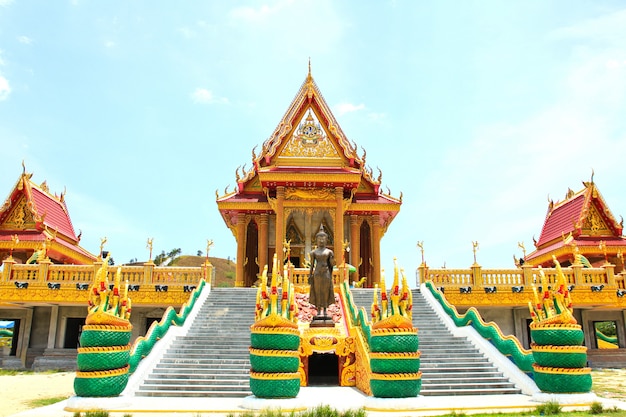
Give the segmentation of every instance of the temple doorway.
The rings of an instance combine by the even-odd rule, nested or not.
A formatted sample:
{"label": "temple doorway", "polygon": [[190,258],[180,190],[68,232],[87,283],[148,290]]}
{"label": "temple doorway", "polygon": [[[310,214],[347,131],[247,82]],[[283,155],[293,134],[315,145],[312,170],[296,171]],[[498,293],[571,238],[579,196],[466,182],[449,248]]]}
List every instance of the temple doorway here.
{"label": "temple doorway", "polygon": [[308,358],[308,386],[339,386],[339,363],[338,356],[333,353],[313,353]]}
{"label": "temple doorway", "polygon": [[82,330],[82,328],[85,323],[85,318],[66,318],[66,325],[64,341],[63,348],[76,348],[80,345],[79,341]]}

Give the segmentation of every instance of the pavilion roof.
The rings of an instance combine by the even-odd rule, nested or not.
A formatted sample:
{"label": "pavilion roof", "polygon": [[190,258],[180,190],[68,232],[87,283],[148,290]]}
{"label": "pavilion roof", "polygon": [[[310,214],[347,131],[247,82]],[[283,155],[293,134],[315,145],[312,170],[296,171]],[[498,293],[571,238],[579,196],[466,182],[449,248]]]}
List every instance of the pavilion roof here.
{"label": "pavilion roof", "polygon": [[622,235],[623,224],[617,222],[595,184],[593,180],[589,182],[583,182],[584,188],[576,193],[568,189],[565,200],[555,203],[550,201],[547,214],[544,222],[539,240],[535,242],[536,250],[526,257],[527,261],[544,257],[561,249],[570,250],[573,245],[578,246],[582,254],[585,248],[597,248],[600,241],[604,242],[608,248],[616,248],[626,246],[626,241]]}
{"label": "pavilion roof", "polygon": [[[56,243],[64,254],[63,258],[70,262],[78,261],[95,260],[95,256],[79,246],[80,238],[75,232],[64,197],[64,193],[58,195],[50,193],[46,181],[37,186],[31,179],[33,175],[24,171],[16,183],[0,210],[0,242],[10,242],[15,234],[30,250],[33,242],[51,241]],[[72,255],[72,251],[76,256]]]}

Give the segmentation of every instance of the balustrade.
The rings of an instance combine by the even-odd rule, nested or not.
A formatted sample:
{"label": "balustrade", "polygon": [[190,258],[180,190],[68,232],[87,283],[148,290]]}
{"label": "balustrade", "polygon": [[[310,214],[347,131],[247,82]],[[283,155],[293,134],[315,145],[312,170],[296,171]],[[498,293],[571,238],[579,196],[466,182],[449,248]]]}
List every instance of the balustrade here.
{"label": "balustrade", "polygon": [[[558,279],[558,271],[554,268],[533,268],[529,266],[511,270],[503,269],[485,270],[476,265],[469,269],[450,269],[444,268],[432,269],[423,264],[418,269],[418,282],[432,281],[436,287],[450,287],[454,288],[472,286],[490,287],[495,286],[503,289],[524,286],[529,288],[533,285],[542,286],[542,278],[549,285],[555,285]],[[561,269],[568,286],[572,285],[578,288],[582,288],[603,285],[614,285],[618,288],[624,289],[626,272],[615,276],[613,270],[614,266],[608,264],[599,268],[584,268],[580,265],[575,265]]]}
{"label": "balustrade", "polygon": [[[63,265],[46,263],[36,264],[17,264],[13,261],[4,260],[0,282],[28,282],[32,284],[41,283],[92,283],[100,264],[90,265]],[[206,275],[206,266],[196,267],[157,267],[149,263],[142,266],[108,266],[108,280],[112,283],[119,267],[121,272],[120,281],[123,285],[127,280],[130,285],[141,284],[151,284],[176,286],[195,285]],[[207,281],[212,277],[208,276]]]}

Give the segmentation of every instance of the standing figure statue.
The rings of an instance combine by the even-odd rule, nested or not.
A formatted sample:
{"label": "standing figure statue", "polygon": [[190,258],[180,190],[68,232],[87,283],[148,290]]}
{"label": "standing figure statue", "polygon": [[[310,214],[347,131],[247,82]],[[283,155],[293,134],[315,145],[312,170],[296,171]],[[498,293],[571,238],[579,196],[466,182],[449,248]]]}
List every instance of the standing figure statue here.
{"label": "standing figure statue", "polygon": [[328,236],[322,225],[319,232],[316,235],[316,239],[317,247],[310,254],[311,263],[310,266],[309,281],[310,287],[309,302],[316,307],[322,316],[326,317],[326,310],[328,306],[335,303],[334,291],[332,275],[332,270],[335,264],[334,254],[332,250],[326,247]]}

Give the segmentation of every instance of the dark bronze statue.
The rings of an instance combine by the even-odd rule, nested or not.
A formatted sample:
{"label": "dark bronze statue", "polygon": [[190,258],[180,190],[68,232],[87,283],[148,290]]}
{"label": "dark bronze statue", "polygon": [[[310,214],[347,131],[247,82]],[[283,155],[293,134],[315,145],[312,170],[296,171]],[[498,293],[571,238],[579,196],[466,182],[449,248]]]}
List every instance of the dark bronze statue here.
{"label": "dark bronze statue", "polygon": [[309,302],[317,308],[319,316],[320,311],[322,316],[326,317],[326,310],[328,306],[335,303],[334,290],[332,276],[332,271],[335,264],[334,254],[332,250],[326,247],[328,236],[321,225],[320,230],[316,236],[317,247],[310,254],[310,272],[309,277],[310,291]]}

